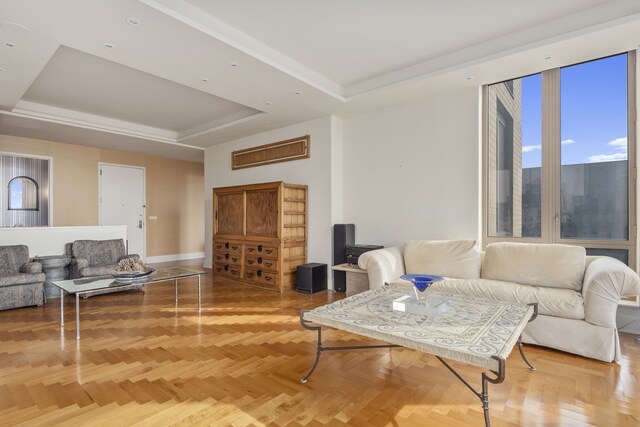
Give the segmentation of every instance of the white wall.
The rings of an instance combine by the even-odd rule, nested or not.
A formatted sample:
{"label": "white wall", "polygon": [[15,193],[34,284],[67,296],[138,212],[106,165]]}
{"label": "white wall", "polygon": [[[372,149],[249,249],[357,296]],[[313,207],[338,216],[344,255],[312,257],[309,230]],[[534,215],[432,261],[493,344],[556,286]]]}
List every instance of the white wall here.
{"label": "white wall", "polygon": [[28,245],[30,257],[53,255],[61,255],[65,254],[65,244],[74,242],[76,240],[93,240],[120,239],[127,240],[127,226],[81,226],[77,227],[22,227],[0,228],[0,245]]}
{"label": "white wall", "polygon": [[[319,119],[243,138],[207,148],[205,152],[205,243],[205,266],[211,267],[212,215],[212,188],[217,187],[279,181],[295,184],[304,184],[309,186],[308,201],[308,261],[324,263],[331,265],[332,189],[332,136],[340,121],[332,116]],[[301,136],[307,134],[311,136],[311,157],[307,159],[231,171],[231,155],[232,151]]]}
{"label": "white wall", "polygon": [[480,93],[478,88],[469,88],[343,120],[343,194],[343,222],[356,224],[356,243],[391,245],[399,244],[411,239],[479,239],[479,133],[480,120],[479,101]]}

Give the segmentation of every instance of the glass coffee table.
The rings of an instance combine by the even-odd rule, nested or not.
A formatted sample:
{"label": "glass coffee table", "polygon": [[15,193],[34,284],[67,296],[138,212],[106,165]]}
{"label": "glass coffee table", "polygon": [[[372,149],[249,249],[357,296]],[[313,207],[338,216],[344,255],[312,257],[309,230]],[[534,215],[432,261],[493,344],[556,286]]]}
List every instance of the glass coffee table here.
{"label": "glass coffee table", "polygon": [[175,302],[178,303],[178,280],[193,277],[197,277],[198,297],[198,310],[201,311],[201,276],[208,273],[202,270],[178,267],[172,267],[170,268],[160,268],[147,277],[145,281],[130,283],[120,283],[112,276],[103,276],[60,281],[54,281],[53,285],[60,289],[61,318],[60,323],[64,327],[64,298],[65,294],[75,295],[76,299],[76,305],[75,309],[76,319],[76,339],[80,340],[80,297],[103,294],[109,292],[118,292],[136,289],[140,288],[147,284],[173,280],[175,291]]}

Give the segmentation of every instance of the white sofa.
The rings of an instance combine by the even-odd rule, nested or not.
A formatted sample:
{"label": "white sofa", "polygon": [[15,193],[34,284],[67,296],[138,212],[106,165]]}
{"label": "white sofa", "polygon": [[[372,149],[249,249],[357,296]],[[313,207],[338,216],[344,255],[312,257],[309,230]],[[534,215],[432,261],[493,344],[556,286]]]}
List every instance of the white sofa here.
{"label": "white sofa", "polygon": [[542,244],[496,243],[488,245],[484,253],[480,252],[475,241],[409,241],[402,247],[390,247],[365,253],[359,259],[359,266],[367,271],[371,290],[387,285],[408,286],[408,282],[399,279],[401,275],[414,273],[435,274],[445,276],[445,281],[433,284],[432,290],[514,302],[527,303],[538,302],[540,316],[528,325],[523,335],[523,342],[552,348],[608,362],[620,360],[620,347],[616,324],[616,313],[621,297],[640,294],[640,277],[623,263],[613,258],[587,256],[584,248],[575,246]]}

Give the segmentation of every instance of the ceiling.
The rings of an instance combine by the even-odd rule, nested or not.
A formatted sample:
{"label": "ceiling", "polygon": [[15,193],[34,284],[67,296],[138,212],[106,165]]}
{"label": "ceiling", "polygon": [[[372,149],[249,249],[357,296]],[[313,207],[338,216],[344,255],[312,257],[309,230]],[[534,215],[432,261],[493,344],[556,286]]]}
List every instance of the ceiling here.
{"label": "ceiling", "polygon": [[[49,3],[36,0],[0,0],[0,55],[0,133],[107,147],[203,162],[203,147],[331,114],[345,117],[427,97],[444,91],[462,89],[637,48],[640,41],[640,1],[569,0],[557,1],[496,0],[443,2],[439,0],[407,0],[396,2],[381,0],[243,0],[58,0]],[[140,21],[136,26],[127,21],[130,16]]]}

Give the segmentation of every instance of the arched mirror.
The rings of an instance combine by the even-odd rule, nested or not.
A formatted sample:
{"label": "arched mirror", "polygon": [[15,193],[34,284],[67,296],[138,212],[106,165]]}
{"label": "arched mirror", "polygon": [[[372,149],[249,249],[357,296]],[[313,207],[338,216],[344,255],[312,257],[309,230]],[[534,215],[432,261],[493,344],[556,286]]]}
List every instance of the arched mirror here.
{"label": "arched mirror", "polygon": [[37,182],[31,178],[24,176],[18,176],[11,180],[8,185],[8,196],[9,194],[8,207],[9,210],[39,210],[39,190]]}

